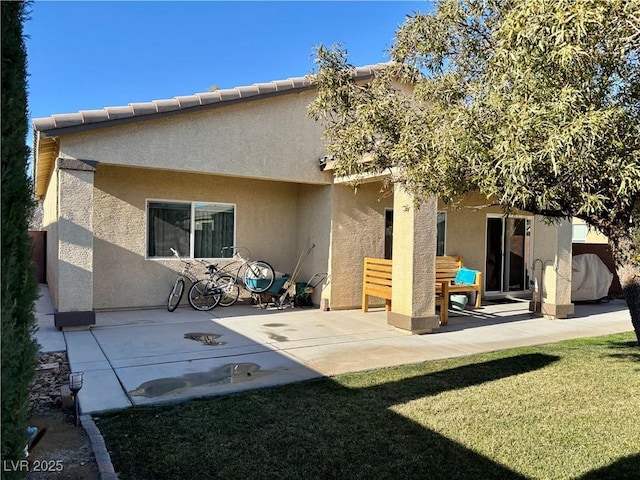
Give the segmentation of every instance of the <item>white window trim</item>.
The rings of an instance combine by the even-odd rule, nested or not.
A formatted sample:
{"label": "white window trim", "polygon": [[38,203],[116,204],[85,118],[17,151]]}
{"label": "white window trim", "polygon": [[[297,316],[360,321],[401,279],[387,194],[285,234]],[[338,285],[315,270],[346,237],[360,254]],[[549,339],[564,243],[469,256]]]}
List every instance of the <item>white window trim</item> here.
{"label": "white window trim", "polygon": [[[572,243],[580,243],[582,244],[587,243],[587,239],[590,232],[590,226],[585,222],[574,222],[576,223],[572,223]],[[577,238],[575,235],[575,227],[582,227],[586,229],[585,233],[584,238]]]}
{"label": "white window trim", "polygon": [[178,261],[175,256],[160,257],[160,256],[148,257],[149,235],[149,202],[166,203],[175,203],[190,204],[191,209],[190,214],[189,253],[188,257],[181,256],[182,259],[193,260],[201,259],[222,260],[227,259],[223,257],[194,257],[195,231],[195,204],[199,203],[220,205],[234,207],[233,245],[236,245],[237,225],[237,203],[232,203],[198,200],[165,199],[151,198],[145,199],[145,212],[144,216],[145,234],[145,242],[144,246],[145,256],[145,260],[156,261],[162,261],[173,260]]}

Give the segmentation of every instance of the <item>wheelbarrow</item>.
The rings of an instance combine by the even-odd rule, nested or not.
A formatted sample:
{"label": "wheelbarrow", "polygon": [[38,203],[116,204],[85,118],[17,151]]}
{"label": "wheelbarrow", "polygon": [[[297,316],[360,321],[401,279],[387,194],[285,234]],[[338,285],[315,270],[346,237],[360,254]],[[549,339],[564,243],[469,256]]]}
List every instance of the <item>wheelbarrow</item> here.
{"label": "wheelbarrow", "polygon": [[[286,283],[291,280],[291,276],[287,274],[283,274],[282,276],[274,278],[272,286],[265,292],[253,295],[254,299],[260,308],[266,309],[270,304],[280,309],[285,308],[288,304],[292,303],[292,301],[284,288]],[[266,303],[264,300],[265,296],[267,299]]]}
{"label": "wheelbarrow", "polygon": [[[262,308],[266,308],[271,305],[279,309],[287,308],[287,306],[294,307],[312,306],[311,296],[317,286],[321,283],[328,277],[328,273],[316,273],[306,282],[299,282],[295,283],[295,294],[291,294],[293,288],[287,288],[286,284],[292,280],[291,276],[286,274],[279,278],[275,278],[272,287],[261,295],[256,293],[256,300],[258,305]],[[262,295],[266,296],[268,300],[264,302]]]}

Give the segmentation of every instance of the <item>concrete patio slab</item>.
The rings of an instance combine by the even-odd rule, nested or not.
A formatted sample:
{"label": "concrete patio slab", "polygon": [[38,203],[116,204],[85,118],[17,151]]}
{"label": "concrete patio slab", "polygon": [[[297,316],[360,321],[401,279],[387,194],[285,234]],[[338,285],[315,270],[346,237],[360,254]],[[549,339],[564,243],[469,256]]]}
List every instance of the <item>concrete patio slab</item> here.
{"label": "concrete patio slab", "polygon": [[[210,321],[190,322],[164,324],[152,324],[145,326],[136,325],[131,327],[123,326],[107,328],[94,328],[92,332],[105,353],[114,362],[124,361],[129,362],[139,359],[143,364],[147,362],[149,357],[160,356],[168,356],[178,357],[184,354],[188,358],[192,355],[203,353],[207,355],[218,356],[228,354],[226,350],[248,347],[255,349],[256,345],[263,349],[267,348],[239,333]],[[199,341],[184,336],[197,337],[199,333],[208,335],[215,345],[206,345]],[[174,358],[170,361],[177,361],[181,358]]]}
{"label": "concrete patio slab", "polygon": [[223,357],[125,368],[117,368],[116,372],[132,403],[136,405],[163,403],[214,395],[219,395],[253,389],[284,384],[321,377],[323,374],[296,361],[282,352],[269,351],[235,357]]}
{"label": "concrete patio slab", "polygon": [[78,399],[81,413],[89,413],[113,410],[118,410],[130,407],[132,404],[122,387],[114,370],[110,368],[90,371],[78,369],[72,365],[72,371],[83,371],[83,386],[78,395]]}
{"label": "concrete patio slab", "polygon": [[107,358],[102,350],[97,343],[95,338],[90,330],[83,330],[81,331],[68,331],[64,332],[65,338],[67,344],[69,361],[71,365],[94,363],[104,363],[108,364]]}
{"label": "concrete patio slab", "polygon": [[[300,348],[337,344],[347,344],[372,339],[379,339],[405,334],[386,324],[386,314],[380,312],[367,316],[358,312],[331,312],[331,315],[322,315],[315,309],[262,310],[267,315],[263,316],[255,315],[262,311],[250,306],[236,306],[239,314],[235,316],[228,316],[228,312],[234,309],[220,309],[220,317],[214,322],[240,333],[257,343],[278,350],[290,352]],[[280,313],[275,322],[273,315]]]}
{"label": "concrete patio slab", "polygon": [[347,373],[388,367],[397,365],[417,363],[429,360],[468,355],[464,351],[449,347],[432,346],[428,348],[418,342],[411,342],[409,337],[404,336],[396,339],[377,340],[358,342],[349,345],[337,344],[288,350],[293,355],[301,361],[323,372],[328,376],[332,376]]}
{"label": "concrete patio slab", "polygon": [[163,309],[106,312],[96,312],[96,325],[89,330],[60,332],[53,325],[53,311],[47,289],[43,286],[43,295],[36,306],[41,328],[36,337],[39,343],[67,351],[72,371],[84,371],[84,386],[79,395],[82,413],[91,413],[148,404],[174,402],[197,397],[219,395],[345,373],[467,355],[522,346],[530,346],[567,339],[632,331],[630,317],[625,303],[620,300],[599,304],[579,304],[573,317],[561,320],[550,320],[532,315],[526,302],[488,304],[478,309],[461,312],[450,311],[449,324],[428,335],[411,335],[387,325],[387,314],[382,308],[365,313],[358,311],[338,311],[322,312],[316,309],[262,309],[248,304],[202,312],[182,307],[171,313]]}
{"label": "concrete patio slab", "polygon": [[41,353],[46,353],[61,352],[66,350],[66,345],[63,333],[54,324],[54,311],[48,287],[45,285],[41,285],[39,298],[35,301],[35,318],[37,323],[38,331],[36,337]]}

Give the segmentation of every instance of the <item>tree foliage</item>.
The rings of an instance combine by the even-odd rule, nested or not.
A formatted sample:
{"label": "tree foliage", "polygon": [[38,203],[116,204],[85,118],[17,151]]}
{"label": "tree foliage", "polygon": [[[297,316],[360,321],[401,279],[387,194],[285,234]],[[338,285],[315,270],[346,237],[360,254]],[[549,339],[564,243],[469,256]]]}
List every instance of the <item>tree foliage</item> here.
{"label": "tree foliage", "polygon": [[[1,323],[2,389],[1,393],[2,457],[5,466],[17,465],[16,461],[23,460],[26,437],[28,399],[35,370],[37,347],[33,339],[35,324],[33,305],[38,291],[31,259],[31,243],[27,232],[32,203],[31,185],[26,172],[29,150],[26,144],[27,122],[26,75],[26,53],[23,39],[22,24],[26,17],[26,5],[22,2],[1,2],[2,14],[1,24],[2,32],[2,172],[2,212],[1,216],[2,242]],[[24,476],[26,472],[14,471],[8,466],[2,477],[12,478]]]}
{"label": "tree foliage", "polygon": [[308,107],[311,115],[324,122],[329,153],[335,157],[339,176],[389,172],[391,181],[401,184],[418,198],[434,194],[447,203],[455,202],[470,191],[479,190],[508,211],[521,209],[553,219],[579,217],[609,237],[636,331],[640,340],[640,252],[637,241],[640,222],[640,0],[441,0],[429,14],[412,13],[398,31],[391,51],[392,61],[367,84],[356,84],[345,51],[339,47],[317,48],[317,99]]}

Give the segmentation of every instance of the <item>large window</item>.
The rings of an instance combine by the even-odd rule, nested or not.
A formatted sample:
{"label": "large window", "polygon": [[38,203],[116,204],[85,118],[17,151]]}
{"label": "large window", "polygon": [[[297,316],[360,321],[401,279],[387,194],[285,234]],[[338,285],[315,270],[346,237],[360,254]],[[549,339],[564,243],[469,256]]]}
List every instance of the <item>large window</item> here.
{"label": "large window", "polygon": [[222,256],[221,251],[222,247],[234,245],[235,236],[235,205],[225,204],[189,202],[147,201],[147,257],[172,257],[171,247],[176,249],[181,256],[197,258],[216,258]]}

